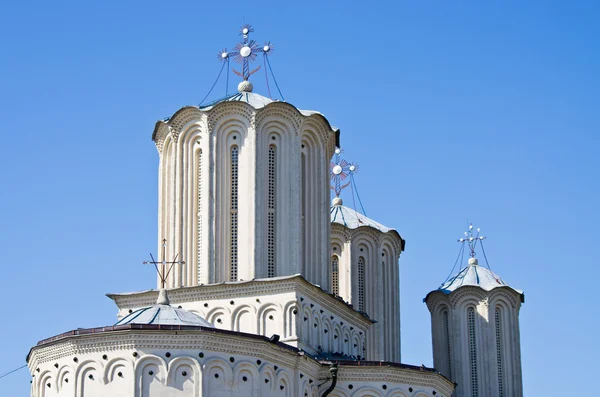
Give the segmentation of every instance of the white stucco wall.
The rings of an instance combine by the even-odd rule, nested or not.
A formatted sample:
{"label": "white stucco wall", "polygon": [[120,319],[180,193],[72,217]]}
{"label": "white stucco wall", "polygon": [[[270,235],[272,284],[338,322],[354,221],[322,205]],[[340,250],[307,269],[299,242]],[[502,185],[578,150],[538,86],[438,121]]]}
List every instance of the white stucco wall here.
{"label": "white stucco wall", "polygon": [[[100,396],[125,397],[274,396],[320,396],[328,385],[328,363],[321,363],[295,350],[261,339],[209,331],[119,330],[96,329],[94,333],[65,335],[43,342],[31,350],[28,360],[32,378],[31,397],[93,397]],[[338,383],[331,396],[432,396],[449,397],[454,386],[438,373],[420,369],[385,366],[361,366],[341,364],[339,368]]]}
{"label": "white stucco wall", "polygon": [[[278,278],[181,288],[168,291],[172,306],[178,306],[198,314],[220,329],[252,333],[269,337],[275,334],[279,335],[282,341],[292,346],[300,348],[312,354],[317,354],[321,352],[340,353],[365,359],[369,351],[368,339],[372,322],[345,303],[309,283],[300,276]],[[138,293],[109,295],[119,306],[119,319],[134,310],[152,305],[156,300],[158,293],[154,290]]]}
{"label": "white stucco wall", "polygon": [[[475,315],[475,339],[477,383],[475,387],[479,396],[488,396],[523,397],[522,382],[519,325],[519,312],[521,304],[521,295],[509,287],[500,287],[487,291],[481,288],[472,286],[464,286],[447,295],[440,291],[429,294],[426,302],[431,314],[434,367],[458,384],[455,397],[473,397],[472,385],[473,371],[470,355],[469,326],[466,312],[473,307]],[[495,313],[499,309],[500,325],[497,331]]]}
{"label": "white stucco wall", "polygon": [[[329,211],[329,160],[333,153],[337,134],[320,114],[304,115],[288,103],[274,102],[257,110],[247,102],[225,101],[205,111],[192,106],[181,109],[168,122],[158,122],[154,137],[160,155],[159,176],[159,253],[163,238],[167,240],[167,260],[178,254],[187,264],[176,266],[167,281],[168,288],[231,281],[232,253],[237,259],[237,281],[268,277],[268,218],[271,210],[274,214],[274,250],[275,276],[302,274],[313,283],[323,285],[327,274],[322,264],[327,262],[330,232]],[[239,150],[238,161],[236,222],[232,217],[232,146]],[[275,148],[274,209],[268,207],[269,197],[269,147]],[[238,235],[234,246],[231,238]]]}
{"label": "white stucco wall", "polygon": [[364,266],[364,310],[375,322],[369,335],[368,344],[370,348],[367,358],[373,360],[384,360],[400,362],[401,356],[400,311],[400,285],[398,261],[401,253],[402,241],[398,233],[393,231],[385,233],[371,227],[365,226],[352,229],[337,223],[332,223],[332,230],[330,258],[335,255],[339,258],[340,289],[339,294],[342,298],[352,304],[355,309],[359,309],[359,287],[358,266],[359,258],[363,258]]}

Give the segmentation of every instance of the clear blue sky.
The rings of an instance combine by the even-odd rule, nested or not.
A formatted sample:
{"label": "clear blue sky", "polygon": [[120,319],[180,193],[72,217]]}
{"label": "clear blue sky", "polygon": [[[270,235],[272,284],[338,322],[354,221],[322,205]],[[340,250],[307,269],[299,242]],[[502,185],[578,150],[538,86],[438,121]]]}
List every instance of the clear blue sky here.
{"label": "clear blue sky", "polygon": [[[156,120],[169,116],[183,105],[200,103],[221,68],[215,56],[222,47],[233,48],[241,22],[253,23],[257,41],[271,40],[277,49],[270,60],[286,100],[301,108],[319,110],[341,130],[346,157],[361,164],[356,179],[369,217],[398,230],[408,243],[401,258],[402,362],[432,365],[429,314],[421,299],[445,279],[454,262],[467,217],[487,234],[486,250],[492,269],[527,296],[520,315],[524,386],[526,396],[592,395],[594,388],[587,382],[598,374],[600,312],[593,302],[600,275],[597,256],[600,191],[600,97],[600,5],[593,1],[466,1],[315,2],[155,1],[51,1],[3,2],[0,6],[0,109],[3,153],[0,157],[2,271],[1,374],[24,364],[29,348],[41,339],[76,328],[113,324],[117,309],[104,294],[154,288],[155,274],[140,263],[156,248],[157,154],[150,137]],[[2,396],[27,396],[30,377],[25,369],[0,380]],[[262,70],[255,78],[255,91],[266,94]],[[224,93],[221,83],[215,97]]]}

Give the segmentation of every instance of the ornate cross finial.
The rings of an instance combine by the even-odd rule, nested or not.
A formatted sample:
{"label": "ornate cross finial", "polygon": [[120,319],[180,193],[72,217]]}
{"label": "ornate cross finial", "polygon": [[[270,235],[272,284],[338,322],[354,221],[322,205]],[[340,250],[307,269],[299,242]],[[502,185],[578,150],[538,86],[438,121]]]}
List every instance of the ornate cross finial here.
{"label": "ornate cross finial", "polygon": [[262,47],[254,40],[249,40],[249,34],[255,30],[248,24],[244,24],[240,30],[240,34],[243,40],[234,47],[234,51],[228,52],[225,47],[218,55],[218,59],[222,62],[228,62],[230,57],[234,57],[235,62],[242,64],[242,72],[232,69],[234,73],[242,77],[244,81],[247,81],[250,76],[260,69],[260,65],[254,70],[250,71],[250,63],[254,61],[258,53],[262,53],[266,56],[270,54],[273,50],[273,47],[270,42],[266,42]]}
{"label": "ornate cross finial", "polygon": [[456,240],[463,244],[467,241],[470,251],[470,257],[473,258],[475,257],[475,248],[478,241],[482,241],[487,237],[483,236],[480,236],[480,228],[476,228],[476,235],[473,226],[471,222],[469,225],[468,231],[463,233],[465,237]]}
{"label": "ornate cross finial", "polygon": [[[144,261],[143,264],[153,264],[155,267],[161,281],[161,289],[165,288],[166,281],[172,269],[175,264],[180,265],[186,264],[184,261],[177,261],[178,253],[172,261],[166,261],[166,244],[167,240],[163,238],[162,251],[162,257],[160,261],[156,261],[151,253],[149,254],[153,261]],[[158,265],[161,265],[161,269],[159,271]],[[168,270],[166,269],[168,265]]]}
{"label": "ornate cross finial", "polygon": [[342,149],[336,147],[334,158],[331,162],[330,167],[330,175],[332,183],[331,189],[335,191],[336,197],[340,196],[342,190],[348,186],[352,181],[347,182],[346,184],[342,185],[342,182],[349,176],[357,172],[358,170],[358,165],[354,163],[350,163],[341,157]]}

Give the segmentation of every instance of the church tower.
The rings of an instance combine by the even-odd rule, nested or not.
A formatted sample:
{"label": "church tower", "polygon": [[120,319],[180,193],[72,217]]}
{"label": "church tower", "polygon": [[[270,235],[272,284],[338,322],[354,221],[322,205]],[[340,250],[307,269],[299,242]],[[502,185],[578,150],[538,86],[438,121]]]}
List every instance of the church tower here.
{"label": "church tower", "polygon": [[519,309],[524,300],[524,293],[511,287],[487,267],[480,266],[474,250],[476,242],[481,242],[485,238],[479,236],[477,230],[477,236],[471,235],[458,241],[468,243],[472,253],[467,266],[456,275],[445,282],[436,290],[429,293],[424,300],[431,314],[434,367],[457,385],[453,397],[523,397],[522,382],[519,325]]}
{"label": "church tower", "polygon": [[169,288],[301,274],[312,283],[327,286],[328,272],[321,264],[328,261],[330,234],[328,164],[339,138],[339,132],[318,112],[300,110],[288,103],[271,99],[254,93],[248,63],[261,52],[265,57],[273,50],[269,44],[262,47],[247,38],[252,29],[247,26],[237,52],[221,52],[220,59],[228,62],[229,57],[237,57],[243,64],[241,75],[245,79],[238,85],[238,93],[204,106],[185,106],[167,120],[157,122],[152,136],[159,153],[159,246],[165,238],[169,243],[169,258],[179,254],[186,260],[185,266],[175,268],[166,281]]}
{"label": "church tower", "polygon": [[159,152],[159,242],[166,238],[171,251],[166,254],[172,258],[179,252],[186,260],[186,265],[174,269],[167,281],[168,288],[281,276],[302,273],[312,283],[325,285],[322,281],[328,275],[318,264],[326,262],[330,234],[328,173],[329,159],[333,154],[338,134],[319,113],[299,110],[288,103],[275,101],[252,92],[252,83],[243,80],[237,94],[205,107],[182,107],[170,120],[157,122],[152,138]]}

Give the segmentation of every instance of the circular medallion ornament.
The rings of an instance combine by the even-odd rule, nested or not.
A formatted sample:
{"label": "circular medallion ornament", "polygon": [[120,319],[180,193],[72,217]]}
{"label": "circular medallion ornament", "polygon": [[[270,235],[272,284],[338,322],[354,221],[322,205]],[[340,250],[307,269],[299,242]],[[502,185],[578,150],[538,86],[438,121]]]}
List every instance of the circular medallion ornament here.
{"label": "circular medallion ornament", "polygon": [[240,49],[240,55],[245,58],[251,55],[252,51],[250,47],[249,46],[245,46]]}
{"label": "circular medallion ornament", "polygon": [[221,52],[221,57],[222,59],[226,59],[228,57],[228,53],[227,52],[223,52],[222,54]]}
{"label": "circular medallion ornament", "polygon": [[332,170],[335,175],[340,175],[342,172],[342,167],[339,165],[335,165]]}
{"label": "circular medallion ornament", "polygon": [[270,51],[270,47],[269,45],[265,45],[263,48],[264,53],[265,52],[269,52]]}
{"label": "circular medallion ornament", "polygon": [[247,28],[243,28],[242,32],[244,35],[248,35],[249,31],[249,29]]}

